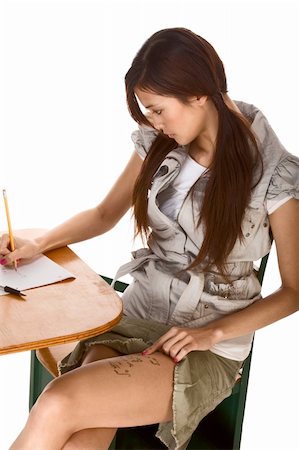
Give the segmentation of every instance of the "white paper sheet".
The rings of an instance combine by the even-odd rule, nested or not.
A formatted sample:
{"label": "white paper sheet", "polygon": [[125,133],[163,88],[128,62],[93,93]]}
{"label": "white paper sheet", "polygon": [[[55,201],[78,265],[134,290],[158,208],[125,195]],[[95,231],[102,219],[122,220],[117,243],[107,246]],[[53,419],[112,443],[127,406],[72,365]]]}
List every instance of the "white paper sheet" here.
{"label": "white paper sheet", "polygon": [[[64,280],[70,278],[75,278],[74,275],[44,255],[41,255],[32,261],[27,263],[20,263],[16,271],[13,267],[0,266],[0,286],[8,286],[22,291],[28,289],[43,286]],[[0,295],[5,295],[6,293],[0,287]]]}

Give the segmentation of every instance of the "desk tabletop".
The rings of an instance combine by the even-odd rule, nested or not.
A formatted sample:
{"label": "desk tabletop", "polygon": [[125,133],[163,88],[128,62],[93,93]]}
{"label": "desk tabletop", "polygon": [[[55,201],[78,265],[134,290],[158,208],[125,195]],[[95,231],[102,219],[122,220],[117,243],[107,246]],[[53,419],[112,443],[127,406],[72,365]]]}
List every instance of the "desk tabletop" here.
{"label": "desk tabletop", "polygon": [[55,345],[81,340],[105,332],[118,323],[122,315],[122,301],[115,291],[71,250],[67,247],[45,253],[48,257],[75,275],[76,278],[37,288],[26,290],[26,301],[22,301],[11,294],[0,296],[0,354],[12,353],[21,351],[39,349]]}

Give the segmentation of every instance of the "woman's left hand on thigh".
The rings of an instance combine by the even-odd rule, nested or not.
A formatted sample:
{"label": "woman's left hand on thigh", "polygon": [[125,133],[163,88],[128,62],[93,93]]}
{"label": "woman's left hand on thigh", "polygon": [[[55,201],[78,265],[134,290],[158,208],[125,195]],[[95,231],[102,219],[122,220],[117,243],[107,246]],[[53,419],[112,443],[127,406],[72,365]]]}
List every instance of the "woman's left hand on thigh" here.
{"label": "woman's left hand on thigh", "polygon": [[178,327],[174,326],[151,346],[146,349],[142,354],[147,355],[160,351],[170,356],[176,363],[182,360],[182,358],[192,351],[199,350],[203,351],[208,350],[217,342],[220,340],[214,330],[203,328],[194,328]]}

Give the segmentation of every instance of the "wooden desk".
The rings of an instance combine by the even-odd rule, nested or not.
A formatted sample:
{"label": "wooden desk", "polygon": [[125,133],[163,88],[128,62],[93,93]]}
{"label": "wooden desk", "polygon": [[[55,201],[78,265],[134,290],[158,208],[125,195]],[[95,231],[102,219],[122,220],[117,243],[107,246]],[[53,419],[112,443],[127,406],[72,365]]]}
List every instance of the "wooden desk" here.
{"label": "wooden desk", "polygon": [[4,354],[28,350],[45,349],[44,356],[48,350],[47,347],[73,342],[105,332],[118,323],[122,315],[122,301],[115,291],[97,274],[92,270],[72,251],[67,247],[51,251],[45,254],[50,258],[74,274],[76,278],[37,288],[26,290],[26,301],[22,301],[11,294],[0,296],[0,354]]}

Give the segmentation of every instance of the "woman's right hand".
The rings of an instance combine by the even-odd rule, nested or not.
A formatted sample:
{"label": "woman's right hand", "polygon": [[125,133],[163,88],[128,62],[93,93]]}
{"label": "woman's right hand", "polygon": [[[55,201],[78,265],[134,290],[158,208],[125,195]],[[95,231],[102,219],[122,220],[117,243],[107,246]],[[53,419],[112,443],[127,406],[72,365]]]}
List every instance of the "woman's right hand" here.
{"label": "woman's right hand", "polygon": [[15,237],[14,240],[15,248],[14,252],[9,249],[10,243],[9,234],[2,234],[0,241],[0,265],[10,265],[16,261],[24,260],[26,259],[30,259],[36,256],[40,253],[40,249],[38,244],[35,239],[24,239]]}

